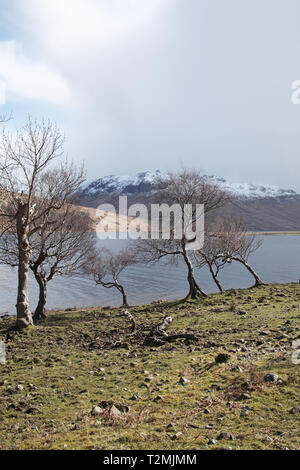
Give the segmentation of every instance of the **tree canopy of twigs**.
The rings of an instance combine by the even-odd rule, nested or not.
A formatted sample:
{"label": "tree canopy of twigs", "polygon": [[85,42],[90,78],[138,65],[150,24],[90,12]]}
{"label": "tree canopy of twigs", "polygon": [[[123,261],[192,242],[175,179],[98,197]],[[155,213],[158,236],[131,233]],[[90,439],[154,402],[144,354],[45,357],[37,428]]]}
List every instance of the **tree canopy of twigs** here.
{"label": "tree canopy of twigs", "polygon": [[[198,222],[199,212],[197,212],[197,206],[203,205],[205,211],[199,215],[201,216],[218,208],[222,208],[229,201],[229,197],[227,193],[220,189],[218,185],[213,184],[197,170],[184,169],[176,173],[169,173],[167,177],[157,181],[157,191],[155,195],[155,200],[160,204],[177,205],[180,209],[182,217],[181,224],[184,229],[186,225],[186,221],[184,218],[185,208],[188,204],[191,209],[189,224],[193,228]],[[149,263],[156,262],[163,259],[170,263],[178,263],[180,258],[186,264],[188,273],[187,279],[189,286],[189,291],[187,297],[195,298],[199,295],[205,296],[204,292],[196,281],[192,259],[189,250],[189,245],[190,241],[183,230],[183,234],[180,239],[175,237],[171,230],[169,239],[156,238],[156,239],[150,238],[146,240],[140,240],[137,244],[137,254],[140,262]]]}
{"label": "tree canopy of twigs", "polygon": [[[54,167],[52,162],[63,157],[64,151],[64,136],[55,124],[44,121],[40,122],[34,121],[29,117],[27,123],[13,134],[4,129],[1,136],[0,149],[0,219],[1,233],[16,232],[18,252],[18,291],[16,308],[17,312],[17,327],[24,328],[33,323],[28,301],[28,274],[32,251],[30,240],[39,230],[43,230],[45,224],[51,225],[55,219],[54,214],[70,202],[84,180],[84,168],[77,168],[66,161]],[[50,213],[53,217],[49,217]]]}
{"label": "tree canopy of twigs", "polygon": [[[95,236],[94,232],[90,231],[91,219],[87,213],[71,206],[67,205],[56,214],[55,223],[48,225],[44,223],[41,228],[31,237],[31,257],[29,266],[39,286],[39,300],[34,315],[34,321],[46,318],[45,308],[47,299],[47,289],[48,283],[58,276],[75,275],[81,273],[90,256],[91,251],[94,249],[95,240]],[[0,263],[14,267],[18,267],[18,256],[17,233],[7,233],[2,238],[0,246]]]}
{"label": "tree canopy of twigs", "polygon": [[130,247],[123,248],[123,249],[116,253],[104,248],[100,251],[96,246],[94,252],[90,257],[90,261],[86,265],[84,272],[93,279],[96,284],[108,289],[116,288],[122,296],[123,307],[128,307],[127,293],[124,285],[120,279],[120,277],[125,270],[130,266],[136,264],[136,258],[134,250]]}
{"label": "tree canopy of twigs", "polygon": [[234,261],[240,263],[249,271],[255,282],[254,286],[263,285],[259,276],[250,265],[249,259],[252,254],[259,249],[262,243],[255,234],[249,233],[242,219],[229,217],[229,218],[219,220],[207,227],[204,245],[202,249],[194,253],[196,267],[201,268],[206,265],[208,266],[213,279],[221,292],[224,292],[219,280],[218,275],[225,265]]}

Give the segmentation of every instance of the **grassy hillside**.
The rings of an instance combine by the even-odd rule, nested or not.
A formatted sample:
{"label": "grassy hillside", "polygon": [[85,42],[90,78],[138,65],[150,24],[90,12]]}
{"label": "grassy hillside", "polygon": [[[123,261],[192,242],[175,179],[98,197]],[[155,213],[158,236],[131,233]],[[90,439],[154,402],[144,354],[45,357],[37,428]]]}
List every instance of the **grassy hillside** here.
{"label": "grassy hillside", "polygon": [[[292,363],[292,341],[300,336],[300,284],[262,287],[258,289],[232,291],[222,295],[211,295],[206,300],[192,301],[185,304],[165,302],[130,309],[138,324],[137,335],[130,335],[130,324],[121,309],[96,309],[52,312],[46,322],[21,333],[9,332],[7,343],[7,365],[0,367],[0,449],[233,449],[300,449],[300,386],[300,366]],[[166,314],[174,318],[170,331],[195,333],[199,339],[198,343],[181,340],[158,347],[142,346],[143,332],[162,319]],[[14,321],[6,318],[0,321],[0,338],[6,338],[6,330]],[[214,359],[222,352],[229,361],[217,364]]]}

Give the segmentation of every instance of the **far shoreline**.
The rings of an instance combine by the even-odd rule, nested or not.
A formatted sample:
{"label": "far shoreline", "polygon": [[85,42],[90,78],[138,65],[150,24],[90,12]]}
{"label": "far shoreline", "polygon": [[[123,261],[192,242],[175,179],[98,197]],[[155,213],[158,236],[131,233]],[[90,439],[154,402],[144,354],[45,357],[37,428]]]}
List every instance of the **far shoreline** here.
{"label": "far shoreline", "polygon": [[250,232],[246,232],[250,235],[257,235],[257,236],[261,235],[266,236],[270,235],[272,236],[281,235],[294,236],[298,236],[300,235],[300,231],[248,231]]}

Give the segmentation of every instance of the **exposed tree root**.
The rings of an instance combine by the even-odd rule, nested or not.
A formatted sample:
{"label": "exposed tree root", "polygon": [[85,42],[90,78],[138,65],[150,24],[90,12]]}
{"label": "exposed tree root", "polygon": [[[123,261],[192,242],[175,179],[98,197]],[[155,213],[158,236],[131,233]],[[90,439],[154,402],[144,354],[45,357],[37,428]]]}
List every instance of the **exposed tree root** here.
{"label": "exposed tree root", "polygon": [[131,323],[131,329],[130,334],[134,334],[136,330],[136,322],[132,314],[127,310],[124,313],[124,314],[128,319]]}
{"label": "exposed tree root", "polygon": [[119,331],[103,332],[102,336],[98,335],[93,341],[89,342],[89,349],[110,349],[127,347],[131,344],[141,344],[144,346],[160,347],[167,343],[170,343],[180,339],[197,342],[198,338],[194,334],[186,333],[178,333],[170,335],[166,331],[173,322],[173,318],[169,316],[165,316],[159,324],[153,326],[148,324],[138,325],[134,317],[127,309],[124,313],[125,317],[130,321],[130,332],[125,330],[123,334]]}
{"label": "exposed tree root", "polygon": [[191,334],[180,334],[168,335],[166,331],[169,327],[173,321],[173,318],[169,316],[166,316],[163,321],[163,322],[153,327],[150,332],[145,338],[143,344],[145,346],[151,346],[158,347],[163,345],[167,342],[175,341],[178,339],[185,339],[194,341],[198,341],[198,339],[195,335]]}

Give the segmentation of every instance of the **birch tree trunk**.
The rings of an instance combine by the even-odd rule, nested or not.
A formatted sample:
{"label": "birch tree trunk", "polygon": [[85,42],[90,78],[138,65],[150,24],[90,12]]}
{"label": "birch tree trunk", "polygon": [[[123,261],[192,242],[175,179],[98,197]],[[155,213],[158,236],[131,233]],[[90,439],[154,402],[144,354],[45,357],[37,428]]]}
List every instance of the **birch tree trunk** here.
{"label": "birch tree trunk", "polygon": [[33,325],[32,315],[29,308],[28,295],[28,285],[29,267],[31,251],[28,234],[28,227],[26,221],[28,210],[28,204],[26,203],[18,202],[17,221],[18,251],[19,260],[18,258],[18,289],[16,309],[17,313],[17,327],[21,329],[28,327],[29,325]]}
{"label": "birch tree trunk", "polygon": [[121,306],[125,307],[129,307],[128,306],[127,296],[125,290],[123,286],[117,283],[117,288],[122,295],[123,301],[123,305]]}
{"label": "birch tree trunk", "polygon": [[246,261],[241,259],[237,257],[231,257],[231,259],[240,263],[243,264],[250,273],[254,278],[255,279],[255,283],[254,287],[257,287],[263,285],[263,283],[259,276],[254,270]]}
{"label": "birch tree trunk", "polygon": [[39,274],[35,272],[35,279],[36,279],[39,286],[39,299],[37,307],[35,311],[34,318],[34,322],[38,321],[42,319],[46,319],[47,317],[45,312],[45,308],[47,299],[47,283],[43,277]]}
{"label": "birch tree trunk", "polygon": [[208,266],[213,279],[218,288],[221,294],[222,293],[224,292],[224,291],[222,286],[218,278],[216,273],[215,273],[212,264],[207,261]]}
{"label": "birch tree trunk", "polygon": [[193,266],[185,249],[184,247],[183,250],[183,257],[188,269],[188,274],[187,278],[189,285],[190,290],[186,298],[186,299],[190,298],[194,299],[197,298],[198,294],[203,295],[201,296],[206,296],[206,295],[199,286],[196,281],[195,278]]}

